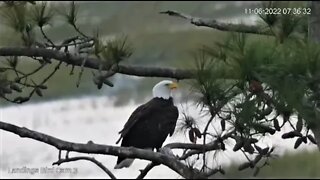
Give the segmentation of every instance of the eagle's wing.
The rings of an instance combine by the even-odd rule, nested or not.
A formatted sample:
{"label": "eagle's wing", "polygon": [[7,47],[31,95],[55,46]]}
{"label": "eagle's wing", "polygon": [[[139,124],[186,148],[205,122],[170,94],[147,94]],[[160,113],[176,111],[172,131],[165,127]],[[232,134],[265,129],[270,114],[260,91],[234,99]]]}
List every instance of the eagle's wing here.
{"label": "eagle's wing", "polygon": [[169,118],[173,120],[171,125],[168,127],[170,128],[169,135],[172,136],[174,132],[176,125],[177,119],[178,121],[179,112],[177,107],[173,106],[172,109],[172,111],[171,116],[173,117]]}
{"label": "eagle's wing", "polygon": [[144,119],[144,117],[149,115],[149,113],[152,113],[153,106],[150,106],[150,103],[146,103],[138,107],[131,115],[121,131],[118,133],[121,134],[119,139],[118,139],[116,143],[117,145],[120,141],[130,130],[136,123],[138,121],[141,119]]}

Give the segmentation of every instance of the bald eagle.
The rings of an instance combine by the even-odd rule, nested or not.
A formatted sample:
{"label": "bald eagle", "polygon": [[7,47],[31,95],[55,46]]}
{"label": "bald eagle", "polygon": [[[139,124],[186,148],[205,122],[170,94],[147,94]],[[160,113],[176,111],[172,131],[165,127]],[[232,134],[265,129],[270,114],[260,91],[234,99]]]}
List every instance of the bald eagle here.
{"label": "bald eagle", "polygon": [[[153,98],[146,103],[138,107],[131,115],[121,131],[119,133],[120,137],[116,143],[117,145],[122,138],[121,147],[132,147],[155,150],[159,151],[163,143],[166,139],[168,135],[172,136],[175,128],[179,113],[177,108],[178,107],[174,106],[173,99],[171,95],[172,90],[177,88],[177,85],[174,81],[165,80],[160,82],[153,87]],[[128,167],[132,164],[134,159],[130,159],[119,156],[116,164],[115,169],[120,169],[124,167]]]}

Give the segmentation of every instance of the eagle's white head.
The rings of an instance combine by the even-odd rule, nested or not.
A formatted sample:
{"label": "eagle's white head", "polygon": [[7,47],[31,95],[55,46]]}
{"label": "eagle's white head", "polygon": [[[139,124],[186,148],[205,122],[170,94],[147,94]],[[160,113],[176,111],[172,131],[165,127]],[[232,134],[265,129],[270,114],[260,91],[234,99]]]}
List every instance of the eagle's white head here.
{"label": "eagle's white head", "polygon": [[174,82],[169,80],[164,80],[156,84],[153,88],[153,97],[156,97],[165,99],[169,99],[171,96],[171,94],[172,90],[176,89],[178,87],[177,83]]}

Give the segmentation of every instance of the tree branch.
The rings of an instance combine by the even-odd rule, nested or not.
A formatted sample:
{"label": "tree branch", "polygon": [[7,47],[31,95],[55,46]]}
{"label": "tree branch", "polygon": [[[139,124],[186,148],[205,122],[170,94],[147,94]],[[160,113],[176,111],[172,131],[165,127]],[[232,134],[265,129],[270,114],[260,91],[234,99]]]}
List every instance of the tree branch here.
{"label": "tree branch", "polygon": [[[179,160],[185,160],[190,157],[194,155],[204,153],[210,151],[217,150],[221,149],[220,141],[216,140],[214,141],[213,141],[204,145],[202,144],[190,144],[176,143],[172,143],[165,146],[166,147],[173,149],[176,148],[185,149],[189,149],[191,150],[181,156],[180,158],[179,156]],[[224,140],[225,140],[232,136],[234,134],[235,130],[233,130],[220,137],[222,142]]]}
{"label": "tree branch", "polygon": [[249,33],[263,35],[273,35],[271,31],[269,30],[265,30],[263,31],[261,26],[246,25],[240,24],[227,23],[219,22],[213,19],[208,19],[196,17],[193,17],[187,14],[182,13],[175,11],[170,10],[161,12],[159,13],[163,14],[168,14],[169,16],[173,16],[182,18],[190,21],[190,23],[195,25],[198,26],[203,26],[208,27],[222,31],[236,32],[245,33]]}
{"label": "tree branch", "polygon": [[46,41],[50,43],[52,47],[55,47],[55,45],[52,40],[48,37],[44,31],[42,26],[40,27],[39,27],[41,32],[43,36],[46,40]]}
{"label": "tree branch", "polygon": [[123,156],[129,158],[135,158],[147,160],[157,163],[162,164],[168,167],[176,172],[185,178],[191,179],[198,178],[206,178],[205,174],[199,172],[195,169],[192,170],[182,163],[176,158],[157,152],[155,152],[148,150],[140,149],[132,147],[119,147],[106,145],[94,144],[86,144],[76,143],[64,141],[59,139],[39,132],[33,131],[23,127],[23,128],[7,123],[0,121],[0,129],[16,134],[23,138],[30,138],[50,145],[55,147],[59,150],[73,151],[75,152],[95,154],[101,154],[117,156]]}
{"label": "tree branch", "polygon": [[51,165],[58,165],[58,166],[62,164],[63,163],[76,161],[81,160],[85,160],[90,161],[97,165],[99,167],[106,173],[108,174],[111,179],[117,179],[109,169],[105,167],[102,163],[96,160],[95,158],[91,157],[80,156],[78,157],[68,158],[64,159],[60,159],[56,162],[55,162]]}
{"label": "tree branch", "polygon": [[203,144],[199,144],[183,143],[171,143],[164,146],[164,148],[177,149],[184,149],[199,150],[210,151],[220,149],[219,143],[216,141],[214,141],[204,145]]}
{"label": "tree branch", "polygon": [[150,170],[156,166],[160,165],[159,164],[152,162],[148,164],[145,168],[145,169],[139,171],[141,172],[140,175],[135,179],[143,179],[147,174]]}
{"label": "tree branch", "polygon": [[[81,66],[82,63],[85,57],[83,57],[66,53],[60,51],[41,48],[14,47],[2,47],[0,50],[0,56],[18,56],[35,57],[39,57],[59,60],[60,61],[77,66]],[[119,66],[115,69],[117,73],[128,75],[148,77],[162,77],[178,79],[178,80],[185,79],[189,79],[194,77],[194,70],[187,70],[171,68],[151,67],[147,67],[127,65],[117,65]],[[99,65],[101,61],[100,59],[92,58],[88,58],[85,63],[84,67],[95,69],[99,69]],[[105,68],[101,70],[106,70]]]}

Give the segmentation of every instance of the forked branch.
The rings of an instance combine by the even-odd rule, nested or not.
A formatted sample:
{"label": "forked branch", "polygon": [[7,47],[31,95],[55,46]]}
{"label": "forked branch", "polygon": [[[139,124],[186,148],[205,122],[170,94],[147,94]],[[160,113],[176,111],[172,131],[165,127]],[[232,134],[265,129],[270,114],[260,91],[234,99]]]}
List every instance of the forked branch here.
{"label": "forked branch", "polygon": [[96,158],[90,157],[81,156],[77,157],[63,159],[59,159],[56,163],[55,161],[52,165],[58,165],[58,166],[62,164],[63,163],[71,162],[81,160],[86,160],[92,162],[102,169],[106,174],[108,174],[111,179],[117,179],[111,171],[107,168],[100,162],[95,159]]}
{"label": "forked branch", "polygon": [[[132,147],[119,147],[107,145],[103,145],[91,143],[84,144],[65,141],[39,132],[33,131],[23,127],[19,127],[5,122],[0,122],[0,129],[16,134],[23,138],[30,138],[44,143],[56,147],[59,151],[64,150],[70,152],[74,152],[96,154],[100,154],[116,156],[123,156],[129,158],[135,158],[147,160],[151,161],[157,164],[162,164],[168,167],[182,176],[182,177],[190,179],[199,178],[207,178],[206,174],[200,172],[196,169],[191,169],[186,165],[179,161],[179,159],[159,152],[155,152],[148,150],[140,149]],[[93,159],[80,157],[74,158],[66,158],[66,160],[59,160],[55,164],[60,164],[64,162],[79,160],[84,159],[89,160],[95,163],[104,170],[107,170],[101,166]],[[150,166],[147,170],[150,168],[155,165]]]}

